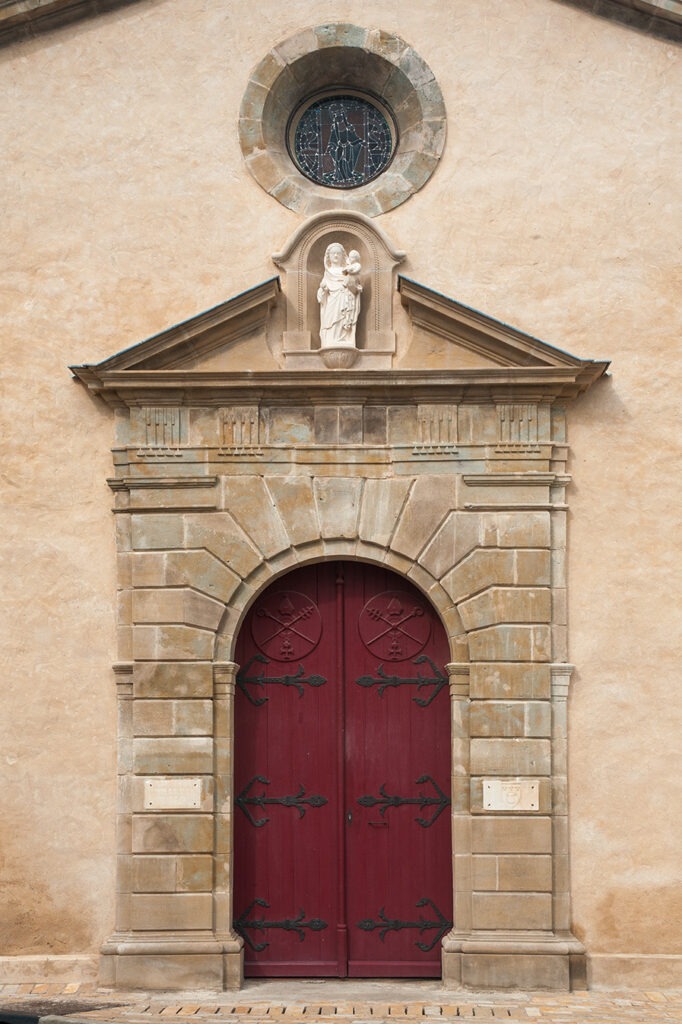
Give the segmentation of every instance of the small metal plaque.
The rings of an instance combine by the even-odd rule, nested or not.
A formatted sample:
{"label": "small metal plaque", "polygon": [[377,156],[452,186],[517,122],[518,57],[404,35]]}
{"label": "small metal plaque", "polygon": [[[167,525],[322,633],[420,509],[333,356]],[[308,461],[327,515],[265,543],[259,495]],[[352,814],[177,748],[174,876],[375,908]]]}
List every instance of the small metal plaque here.
{"label": "small metal plaque", "polygon": [[201,779],[184,778],[172,779],[145,779],[144,790],[144,809],[186,810],[199,808],[201,803]]}
{"label": "small metal plaque", "polygon": [[485,810],[500,811],[537,811],[539,807],[539,785],[538,781],[506,779],[492,779],[483,782],[483,806]]}

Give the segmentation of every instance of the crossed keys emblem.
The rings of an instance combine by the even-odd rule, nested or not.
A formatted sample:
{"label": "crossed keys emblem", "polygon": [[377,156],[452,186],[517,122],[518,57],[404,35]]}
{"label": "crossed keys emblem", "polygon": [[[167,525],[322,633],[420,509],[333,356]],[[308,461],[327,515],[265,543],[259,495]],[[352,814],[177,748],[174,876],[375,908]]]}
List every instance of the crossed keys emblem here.
{"label": "crossed keys emblem", "polygon": [[252,634],[255,642],[262,652],[277,661],[289,661],[302,658],[317,646],[322,632],[322,624],[319,609],[306,595],[292,591],[284,591],[270,597],[256,608],[252,621]]}
{"label": "crossed keys emblem", "polygon": [[404,660],[418,654],[427,643],[431,630],[431,623],[421,604],[415,604],[413,595],[400,591],[387,591],[376,596],[366,603],[359,617],[359,632],[364,644],[370,652],[382,660],[395,661]]}

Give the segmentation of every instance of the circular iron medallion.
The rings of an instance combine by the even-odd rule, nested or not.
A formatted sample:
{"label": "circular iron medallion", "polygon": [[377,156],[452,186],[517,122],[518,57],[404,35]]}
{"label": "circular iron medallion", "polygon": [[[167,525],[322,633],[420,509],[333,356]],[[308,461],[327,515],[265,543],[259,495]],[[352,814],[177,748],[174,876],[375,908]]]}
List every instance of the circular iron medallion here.
{"label": "circular iron medallion", "polygon": [[282,591],[272,594],[268,594],[256,606],[251,622],[252,636],[259,649],[266,655],[276,661],[289,661],[303,658],[316,647],[321,637],[322,627],[321,615],[317,606],[309,597],[301,593],[292,591]]}
{"label": "circular iron medallion", "polygon": [[362,641],[369,651],[381,660],[394,661],[404,660],[415,656],[424,648],[430,636],[431,630],[430,618],[424,606],[410,593],[396,590],[383,592],[370,599],[365,605],[359,617],[359,630]]}

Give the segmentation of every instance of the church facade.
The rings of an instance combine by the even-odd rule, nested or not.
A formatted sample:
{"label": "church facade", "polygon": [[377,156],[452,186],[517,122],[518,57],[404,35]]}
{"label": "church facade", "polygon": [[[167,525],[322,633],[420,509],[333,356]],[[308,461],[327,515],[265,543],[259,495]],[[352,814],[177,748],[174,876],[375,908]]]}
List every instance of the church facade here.
{"label": "church facade", "polygon": [[[674,687],[676,499],[675,260],[675,17],[649,11],[611,19],[553,0],[458,5],[456,12],[366,5],[294,4],[273,18],[270,3],[244,5],[141,0],[76,21],[57,8],[8,25],[4,59],[13,192],[7,202],[8,551],[6,888],[1,978],[88,978],[119,988],[238,988],[245,976],[439,977],[451,988],[545,988],[680,983],[678,787],[670,767],[681,714]],[[38,91],[47,76],[56,88],[49,102]]]}

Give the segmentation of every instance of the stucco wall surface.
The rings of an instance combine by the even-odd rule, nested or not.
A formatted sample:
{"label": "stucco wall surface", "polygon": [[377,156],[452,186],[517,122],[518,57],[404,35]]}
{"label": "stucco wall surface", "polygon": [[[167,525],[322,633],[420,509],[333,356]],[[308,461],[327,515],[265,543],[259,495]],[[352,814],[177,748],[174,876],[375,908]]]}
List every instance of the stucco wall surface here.
{"label": "stucco wall surface", "polygon": [[[240,101],[251,70],[275,43],[313,24],[341,20],[337,3],[294,0],[284,5],[260,0],[145,0],[133,6],[0,50],[0,208],[0,303],[2,358],[3,675],[2,703],[3,884],[0,947],[4,954],[94,954],[112,926],[115,792],[115,575],[110,457],[115,417],[71,381],[66,365],[97,361],[273,275],[271,257],[301,221],[262,190],[245,170],[237,134]],[[678,455],[680,240],[679,52],[673,45],[549,0],[394,3],[347,0],[341,19],[394,32],[412,44],[437,76],[448,112],[448,137],[441,163],[424,189],[378,223],[407,256],[401,273],[584,358],[612,359],[611,374],[570,410],[573,486],[570,492],[570,658],[577,667],[570,703],[570,779],[574,929],[592,954],[679,955],[682,945],[680,785],[674,767],[682,722],[676,659],[681,640],[676,586],[680,562]]]}

